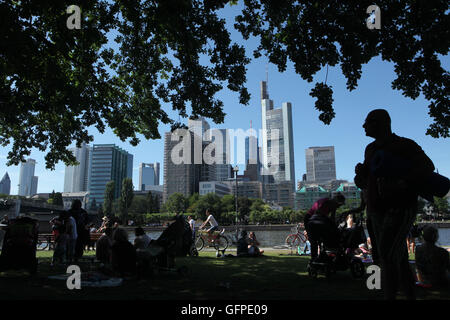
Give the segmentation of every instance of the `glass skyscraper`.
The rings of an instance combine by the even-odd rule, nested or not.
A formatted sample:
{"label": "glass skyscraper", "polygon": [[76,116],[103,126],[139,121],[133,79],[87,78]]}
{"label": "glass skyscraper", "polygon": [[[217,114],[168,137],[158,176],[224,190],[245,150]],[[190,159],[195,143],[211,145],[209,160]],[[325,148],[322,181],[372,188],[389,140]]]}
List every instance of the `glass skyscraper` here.
{"label": "glass skyscraper", "polygon": [[10,195],[11,183],[10,177],[9,176],[7,172],[6,172],[2,179],[0,181],[0,194]]}
{"label": "glass skyscraper", "polygon": [[33,159],[29,159],[25,162],[21,162],[19,181],[19,190],[18,194],[21,196],[32,196],[37,193],[38,177],[34,176],[35,170],[36,161]]}
{"label": "glass skyscraper", "polygon": [[232,167],[230,164],[230,138],[228,129],[213,129],[212,132],[213,136],[215,136],[215,132],[221,133],[216,136],[222,137],[222,143],[216,142],[216,147],[215,152],[219,162],[215,165],[216,169],[216,180],[221,181],[229,179],[232,177]]}
{"label": "glass skyscraper", "polygon": [[89,185],[89,176],[91,160],[92,153],[92,149],[87,145],[84,142],[81,148],[74,148],[70,149],[73,153],[80,165],[74,166],[66,166],[65,170],[64,187],[64,192],[79,192],[88,191]]}
{"label": "glass skyscraper", "polygon": [[291,181],[293,187],[292,191],[295,190],[295,177],[294,154],[293,138],[292,119],[292,105],[288,102],[282,103],[282,107],[278,109],[274,108],[273,100],[270,100],[267,88],[267,83],[262,80],[261,85],[262,126],[262,157],[263,175],[267,177],[272,176],[275,183],[287,181]]}
{"label": "glass skyscraper", "polygon": [[113,144],[93,144],[92,152],[89,189],[91,202],[94,198],[98,206],[104,202],[104,193],[106,188],[106,184],[110,181],[115,181],[114,198],[118,198],[120,194],[122,183],[125,178],[132,178],[132,171],[133,155],[132,155]]}
{"label": "glass skyscraper", "polygon": [[306,180],[309,182],[316,182],[321,183],[333,180],[336,180],[336,176],[335,153],[334,146],[326,146],[324,147],[311,147],[305,150],[306,162]]}
{"label": "glass skyscraper", "polygon": [[147,164],[145,163],[141,163],[139,167],[139,190],[145,191],[146,190],[145,186],[152,186],[159,185],[160,175],[160,165],[159,161],[154,163]]}

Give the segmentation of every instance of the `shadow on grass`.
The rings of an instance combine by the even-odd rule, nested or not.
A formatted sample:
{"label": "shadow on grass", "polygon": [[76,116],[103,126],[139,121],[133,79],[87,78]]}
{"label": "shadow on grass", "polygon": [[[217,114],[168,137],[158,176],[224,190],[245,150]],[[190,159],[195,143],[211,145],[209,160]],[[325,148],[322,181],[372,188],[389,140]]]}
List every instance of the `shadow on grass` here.
{"label": "shadow on grass", "polygon": [[[176,272],[161,272],[150,279],[138,280],[126,280],[120,287],[106,288],[83,288],[79,290],[68,290],[65,281],[48,279],[48,275],[65,274],[65,268],[54,268],[50,267],[51,253],[39,253],[39,262],[38,275],[34,277],[0,278],[0,296],[4,299],[55,299],[74,300],[85,299],[94,300],[98,299],[117,300],[183,300],[192,299],[197,300],[309,300],[382,300],[382,292],[378,290],[367,290],[365,279],[354,279],[349,271],[338,272],[329,279],[319,276],[318,280],[310,278],[305,270],[310,257],[280,255],[280,252],[270,252],[259,258],[216,258],[214,252],[202,252],[199,257],[189,257],[177,258],[176,267],[186,266],[190,272],[184,276]],[[417,288],[418,299],[450,299],[450,293]],[[83,272],[89,270],[89,263],[79,264]]]}

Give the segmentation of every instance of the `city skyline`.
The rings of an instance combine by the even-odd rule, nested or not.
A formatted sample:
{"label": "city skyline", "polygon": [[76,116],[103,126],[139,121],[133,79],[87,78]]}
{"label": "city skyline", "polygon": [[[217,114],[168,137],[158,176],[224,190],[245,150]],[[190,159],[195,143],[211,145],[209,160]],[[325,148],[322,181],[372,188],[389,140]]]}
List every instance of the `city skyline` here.
{"label": "city skyline", "polygon": [[[431,159],[441,174],[450,177],[450,140],[442,138],[437,139],[425,134],[428,127],[432,121],[427,109],[428,101],[421,95],[414,100],[404,97],[401,91],[392,89],[391,83],[396,77],[393,63],[382,61],[381,57],[377,57],[362,66],[362,73],[355,90],[348,91],[345,78],[339,66],[323,68],[313,78],[313,82],[304,81],[296,72],[292,63],[288,63],[285,71],[281,72],[264,57],[252,59],[247,68],[247,81],[246,85],[251,96],[248,106],[239,105],[238,95],[225,88],[217,94],[217,98],[223,101],[226,115],[223,123],[215,124],[210,121],[211,127],[219,129],[230,128],[247,130],[252,120],[254,130],[259,130],[261,126],[260,80],[267,80],[271,98],[275,101],[290,101],[292,105],[293,130],[296,183],[306,172],[304,150],[312,146],[335,146],[336,172],[337,179],[353,181],[355,165],[363,160],[365,147],[374,140],[365,136],[362,125],[369,111],[378,108],[385,108],[391,115],[393,132],[400,136],[410,138],[417,142]],[[113,143],[134,155],[133,182],[137,191],[139,162],[160,162],[164,171],[164,132],[170,131],[170,125],[159,124],[160,139],[147,141],[140,134],[141,144],[132,147],[127,141],[122,141],[107,127],[104,134],[100,134],[97,129],[91,127],[89,131],[94,137],[93,144]],[[36,174],[39,178],[39,192],[50,192],[54,189],[63,190],[65,165],[61,162],[56,165],[54,171],[45,170],[45,152],[33,148],[29,156],[37,160]],[[314,107],[315,99],[308,94],[316,81],[326,81],[333,88],[333,104],[336,115],[330,125],[325,125],[318,119],[319,113]],[[17,194],[19,166],[6,166],[6,155],[12,150],[10,145],[6,147],[0,147],[0,176],[8,171],[11,181],[11,194]],[[244,42],[241,35],[233,27],[234,19],[227,19],[227,27],[234,41],[244,44],[249,57],[258,45],[253,37]],[[220,13],[226,18],[232,17],[240,10],[239,6],[226,6]],[[179,115],[173,110],[171,105],[162,103],[164,111],[174,119],[179,119]],[[443,68],[449,69],[450,61],[449,56],[439,56]],[[243,163],[239,165],[241,174],[245,168]]]}

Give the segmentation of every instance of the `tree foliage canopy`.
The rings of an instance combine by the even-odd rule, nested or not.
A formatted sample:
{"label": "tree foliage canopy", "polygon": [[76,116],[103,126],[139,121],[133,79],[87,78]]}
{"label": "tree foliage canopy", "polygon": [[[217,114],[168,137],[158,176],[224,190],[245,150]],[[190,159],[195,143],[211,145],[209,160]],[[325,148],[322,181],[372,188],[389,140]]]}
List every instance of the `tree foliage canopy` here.
{"label": "tree foliage canopy", "polygon": [[[67,164],[76,164],[75,156],[66,148],[75,140],[78,146],[94,140],[87,130],[93,126],[103,133],[108,125],[121,140],[137,146],[140,134],[146,139],[159,139],[158,123],[172,124],[173,129],[181,125],[163,110],[168,104],[183,117],[205,116],[220,124],[224,119],[223,103],[215,95],[225,87],[239,93],[239,103],[248,104],[250,96],[246,88],[246,66],[250,61],[243,46],[232,41],[224,20],[219,15],[221,7],[237,1],[187,0],[170,1],[158,0],[79,1],[82,17],[80,30],[67,28],[67,4],[63,1],[31,1],[0,1],[1,22],[0,73],[0,145],[13,147],[8,155],[8,165],[17,165],[34,147],[46,153],[46,167],[52,169],[60,159]],[[429,113],[433,121],[426,133],[434,137],[449,137],[450,113],[448,100],[449,74],[442,67],[438,56],[448,54],[450,38],[449,33],[448,2],[443,0],[399,1],[390,0],[379,3],[382,15],[382,30],[369,30],[366,26],[366,9],[373,1],[292,1],[243,0],[244,9],[236,18],[235,26],[247,40],[252,35],[261,41],[253,56],[266,55],[282,72],[289,61],[293,62],[296,73],[311,83],[315,74],[324,67],[340,65],[350,91],[356,89],[363,65],[378,56],[394,64],[397,77],[392,84],[393,89],[401,90],[405,96],[415,99],[421,94],[429,101]],[[332,87],[319,81],[310,93],[315,98],[320,120],[328,125],[334,117]],[[108,41],[113,36],[114,44]]]}
{"label": "tree foliage canopy", "polygon": [[[393,62],[397,77],[392,83],[392,88],[401,91],[404,96],[415,99],[421,94],[429,101],[429,114],[434,121],[427,130],[427,134],[436,137],[449,137],[450,117],[450,108],[448,97],[450,75],[442,68],[438,55],[448,55],[450,41],[449,30],[448,1],[441,0],[419,1],[383,1],[378,4],[381,12],[381,30],[367,28],[366,21],[367,17],[366,10],[374,1],[337,1],[333,0],[309,1],[279,1],[245,0],[245,7],[241,15],[237,17],[235,26],[247,40],[251,35],[260,38],[260,45],[254,53],[255,58],[264,53],[281,71],[285,71],[288,61],[293,62],[296,72],[305,80],[312,83],[314,74],[326,66],[340,65],[343,74],[347,80],[347,90],[355,90],[362,73],[362,65],[367,63],[374,57],[381,56],[383,60]],[[332,104],[332,87],[319,81],[309,94],[317,98],[316,108],[321,112],[319,119],[328,125],[335,116]]]}

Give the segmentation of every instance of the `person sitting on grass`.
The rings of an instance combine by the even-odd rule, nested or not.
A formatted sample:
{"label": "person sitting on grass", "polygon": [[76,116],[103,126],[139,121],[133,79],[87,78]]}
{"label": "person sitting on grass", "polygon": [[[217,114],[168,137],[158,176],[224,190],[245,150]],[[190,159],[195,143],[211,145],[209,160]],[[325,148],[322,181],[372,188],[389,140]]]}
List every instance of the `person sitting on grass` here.
{"label": "person sitting on grass", "polygon": [[423,230],[423,238],[425,242],[424,244],[417,247],[415,254],[418,285],[425,286],[440,286],[447,287],[449,284],[449,276],[448,272],[450,269],[449,252],[443,248],[436,246],[436,243],[438,239],[438,230],[433,226],[426,226]]}
{"label": "person sitting on grass", "polygon": [[135,230],[135,234],[134,247],[137,249],[147,249],[148,246],[151,241],[151,238],[147,235],[142,227],[136,227]]}
{"label": "person sitting on grass", "polygon": [[128,240],[128,234],[126,230],[118,226],[113,232],[113,243],[111,249],[111,264],[114,272],[118,274],[122,277],[130,275],[134,275],[136,272],[136,250],[133,246]]}
{"label": "person sitting on grass", "polygon": [[311,251],[311,245],[309,241],[308,234],[306,230],[304,230],[303,233],[304,236],[306,241],[305,242],[304,246],[302,249],[299,245],[298,252],[301,255],[310,255]]}
{"label": "person sitting on grass", "polygon": [[97,241],[95,246],[96,248],[96,257],[101,263],[105,265],[109,265],[111,260],[112,233],[112,229],[108,227],[104,229],[104,233],[102,235]]}
{"label": "person sitting on grass", "polygon": [[251,256],[259,256],[263,254],[264,252],[264,250],[260,250],[258,246],[260,245],[256,238],[256,236],[254,232],[250,232],[249,234],[248,241],[248,254]]}
{"label": "person sitting on grass", "polygon": [[249,256],[249,245],[248,240],[247,233],[244,229],[243,231],[242,229],[240,238],[238,239],[237,246],[237,256],[240,257]]}

